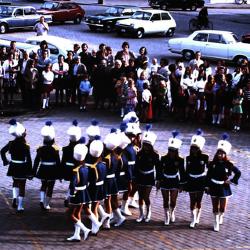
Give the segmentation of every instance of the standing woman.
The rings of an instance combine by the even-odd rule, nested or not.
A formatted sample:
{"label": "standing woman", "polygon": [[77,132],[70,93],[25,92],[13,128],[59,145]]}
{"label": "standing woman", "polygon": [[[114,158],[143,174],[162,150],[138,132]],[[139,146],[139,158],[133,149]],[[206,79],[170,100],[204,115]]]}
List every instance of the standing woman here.
{"label": "standing woman", "polygon": [[[17,120],[12,119],[9,123],[10,124],[9,133],[15,137],[15,139],[7,143],[1,150],[1,157],[3,161],[3,166],[9,165],[7,176],[12,176],[13,180],[13,196],[12,207],[17,209],[18,212],[22,212],[24,210],[23,205],[23,199],[25,195],[25,191],[26,179],[32,177],[32,162],[30,152],[30,146],[26,142],[25,138],[26,134],[26,130],[23,125],[15,121]],[[10,161],[7,159],[6,154],[8,151],[12,159]],[[18,206],[16,205],[18,200]]]}
{"label": "standing woman", "polygon": [[[72,179],[73,171],[74,167],[75,169],[74,158],[74,147],[78,144],[81,137],[81,129],[78,125],[78,121],[74,120],[71,127],[67,130],[67,134],[69,135],[69,144],[66,146],[62,148],[62,159],[61,163],[62,177],[65,181],[69,181]],[[69,199],[69,192],[70,190],[68,188],[65,198],[64,203],[65,207],[68,207]]]}
{"label": "standing woman", "polygon": [[[152,125],[146,125],[146,132],[144,132],[142,139],[142,148],[138,153],[136,157],[135,174],[136,178],[136,182],[138,186],[139,200],[139,210],[140,214],[138,219],[135,221],[142,222],[145,218],[145,222],[149,222],[151,218],[151,208],[150,195],[152,188],[155,184],[155,168],[159,167],[160,160],[160,156],[154,149],[154,145],[157,137],[156,134],[150,131]],[[146,217],[144,214],[144,208],[143,204],[145,201],[146,207]]]}
{"label": "standing woman", "polygon": [[43,145],[38,148],[36,156],[34,162],[33,172],[36,177],[41,180],[40,199],[40,205],[41,209],[46,210],[50,210],[49,204],[52,197],[55,182],[59,175],[60,159],[58,146],[55,145],[55,131],[51,121],[47,121],[44,126],[41,130],[41,134],[44,138]]}
{"label": "standing woman", "polygon": [[[238,184],[238,179],[240,178],[241,174],[240,170],[236,167],[233,164],[227,157],[231,149],[231,144],[227,141],[228,137],[228,134],[223,134],[222,140],[218,141],[217,151],[215,155],[213,160],[210,162],[207,174],[208,187],[208,191],[211,197],[212,201],[213,210],[214,216],[214,231],[219,231],[219,225],[223,224],[223,218],[226,207],[228,202],[228,197],[232,196],[232,192],[229,184]],[[233,178],[230,178],[233,172],[234,174]]]}
{"label": "standing woman", "polygon": [[175,223],[175,215],[174,210],[175,212],[176,203],[179,191],[184,183],[185,179],[184,160],[183,158],[179,156],[179,150],[182,144],[182,141],[176,137],[179,132],[175,131],[172,133],[173,137],[169,139],[168,146],[168,153],[161,157],[160,166],[157,172],[157,177],[156,175],[157,183],[157,187],[161,189],[162,194],[163,198],[163,204],[165,212],[165,220],[164,224],[169,226],[170,221]]}
{"label": "standing woman", "polygon": [[185,191],[189,192],[190,200],[190,208],[191,212],[192,220],[190,224],[190,228],[194,228],[195,224],[199,223],[201,212],[201,203],[205,188],[206,182],[206,169],[208,165],[209,156],[207,154],[203,154],[202,151],[205,143],[205,139],[202,135],[202,131],[198,128],[196,135],[193,135],[191,140],[190,153],[186,158],[186,173],[187,181]]}

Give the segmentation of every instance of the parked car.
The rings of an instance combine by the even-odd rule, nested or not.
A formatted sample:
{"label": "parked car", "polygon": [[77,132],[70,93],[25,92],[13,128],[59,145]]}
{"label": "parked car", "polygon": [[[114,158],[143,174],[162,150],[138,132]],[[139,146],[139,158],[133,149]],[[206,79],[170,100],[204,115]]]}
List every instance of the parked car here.
{"label": "parked car", "polygon": [[181,54],[185,58],[183,59],[189,60],[193,58],[196,51],[200,51],[204,58],[218,59],[229,60],[238,63],[244,59],[250,60],[250,44],[245,44],[241,42],[238,42],[237,36],[231,32],[227,31],[211,30],[203,30],[201,31],[196,31],[187,37],[183,38],[173,38],[168,41],[169,50],[173,53]]}
{"label": "parked car", "polygon": [[70,40],[63,38],[62,38],[55,36],[48,35],[46,36],[34,36],[30,37],[25,41],[26,43],[39,46],[41,42],[41,41],[46,40],[47,44],[48,42],[48,47],[50,50],[50,57],[52,61],[52,62],[56,62],[58,58],[59,55],[64,55],[62,56],[67,57],[67,53],[69,50],[73,50],[73,42]]}
{"label": "parked car", "polygon": [[45,15],[45,14],[49,14],[53,16],[52,17],[53,22],[59,22],[72,21],[76,24],[80,24],[85,14],[85,11],[78,4],[73,2],[55,1],[45,1],[42,5],[37,11],[37,13]]}
{"label": "parked car", "polygon": [[241,42],[246,43],[250,43],[250,33],[246,33],[248,34],[244,34],[241,38]]}
{"label": "parked car", "polygon": [[172,8],[179,8],[183,10],[191,9],[189,10],[193,11],[197,10],[196,9],[204,6],[204,0],[148,0],[149,4],[152,8],[159,8],[163,10],[166,10]]}
{"label": "parked car", "polygon": [[[36,53],[39,48],[39,46],[25,43],[21,42],[16,42],[16,48],[18,49],[23,53],[25,50],[30,56],[34,53]],[[1,47],[6,47],[7,49],[10,48],[10,44],[11,42],[10,40],[0,39],[0,47],[3,48]]]}
{"label": "parked car", "polygon": [[117,21],[123,19],[130,18],[139,8],[134,6],[124,5],[116,5],[118,6],[113,6],[109,8],[107,8],[105,12],[91,16],[86,16],[85,18],[85,22],[88,26],[90,30],[95,31],[98,29],[100,29],[106,32],[111,32],[114,28]]}
{"label": "parked car", "polygon": [[176,27],[176,23],[174,19],[169,12],[166,11],[149,9],[150,10],[139,10],[135,12],[131,18],[123,20],[121,20],[116,23],[116,27],[118,34],[122,34],[129,33],[134,35],[138,38],[142,38],[145,34],[150,34],[161,33],[170,37],[172,37],[174,34]]}
{"label": "parked car", "polygon": [[[23,28],[33,28],[36,23],[39,22],[41,15],[37,13],[35,8],[31,6],[20,6],[2,5],[4,6],[0,6],[0,33],[3,34],[7,32],[12,29]],[[52,22],[52,16],[50,15],[45,15],[45,21],[48,23]]]}

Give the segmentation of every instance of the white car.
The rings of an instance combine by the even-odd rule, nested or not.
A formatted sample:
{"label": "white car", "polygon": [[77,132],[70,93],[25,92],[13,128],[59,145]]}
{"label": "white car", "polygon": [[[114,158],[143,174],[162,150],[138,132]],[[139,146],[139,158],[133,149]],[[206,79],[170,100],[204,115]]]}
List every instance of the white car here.
{"label": "white car", "polygon": [[116,27],[118,34],[124,34],[129,33],[134,35],[138,38],[142,38],[145,34],[150,34],[161,33],[170,37],[172,37],[174,34],[176,27],[176,23],[174,19],[168,11],[156,10],[150,9],[148,10],[139,10],[134,13],[131,18],[123,20],[121,20],[116,23]]}
{"label": "white car", "polygon": [[238,41],[237,37],[233,33],[228,31],[210,30],[202,30],[194,32],[186,38],[173,38],[168,41],[169,50],[173,53],[181,54],[185,60],[189,60],[193,58],[196,51],[200,51],[203,58],[218,59],[228,60],[233,61],[237,63],[244,59],[250,60],[250,44],[245,44]]}
{"label": "white car", "polygon": [[36,45],[40,45],[41,41],[45,40],[48,44],[48,48],[50,49],[50,57],[53,63],[58,61],[57,60],[59,55],[63,55],[66,59],[67,55],[67,53],[69,50],[73,50],[73,45],[74,43],[70,40],[63,38],[62,38],[55,36],[48,35],[44,36],[33,36],[27,39],[25,42],[31,44]]}

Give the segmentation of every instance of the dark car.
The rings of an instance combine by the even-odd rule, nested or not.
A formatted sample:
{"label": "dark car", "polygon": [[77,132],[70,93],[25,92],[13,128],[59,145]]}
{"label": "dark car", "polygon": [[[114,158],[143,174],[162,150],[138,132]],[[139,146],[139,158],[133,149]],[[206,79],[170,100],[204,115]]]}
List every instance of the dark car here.
{"label": "dark car", "polygon": [[246,33],[248,34],[244,34],[241,38],[241,42],[246,43],[250,43],[250,33]]}
{"label": "dark car", "polygon": [[95,31],[98,29],[100,29],[106,32],[110,32],[114,30],[116,22],[119,20],[124,19],[130,18],[139,8],[134,6],[124,5],[116,5],[118,6],[113,6],[107,9],[106,9],[105,13],[103,13],[85,17],[85,22],[89,27],[90,30]]}
{"label": "dark car", "polygon": [[52,18],[53,22],[59,22],[72,21],[76,24],[82,23],[81,22],[85,14],[85,12],[77,3],[64,1],[45,1],[37,12],[44,15],[44,14],[48,14],[52,15]]}
{"label": "dark car", "polygon": [[180,9],[185,10],[189,9],[193,11],[197,10],[196,9],[204,6],[204,0],[148,0],[149,4],[152,8],[159,8],[163,10],[166,10],[170,8],[182,8]]}

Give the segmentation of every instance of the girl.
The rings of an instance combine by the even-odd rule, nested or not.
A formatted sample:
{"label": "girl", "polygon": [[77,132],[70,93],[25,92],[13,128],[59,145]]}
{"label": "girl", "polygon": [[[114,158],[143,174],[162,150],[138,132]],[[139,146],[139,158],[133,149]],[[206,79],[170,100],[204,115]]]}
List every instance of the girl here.
{"label": "girl", "polygon": [[[207,181],[208,191],[211,197],[213,209],[214,217],[214,231],[219,231],[219,225],[223,224],[223,218],[226,207],[228,202],[228,197],[232,196],[232,192],[229,184],[238,184],[238,179],[240,178],[241,174],[240,170],[236,167],[229,160],[227,156],[231,149],[231,144],[227,140],[229,135],[224,134],[221,140],[218,142],[217,151],[212,161],[209,165],[207,175]],[[232,174],[233,172],[235,176],[231,179],[229,178]]]}
{"label": "girl", "polygon": [[150,105],[152,105],[152,95],[149,89],[149,85],[145,82],[143,85],[142,100],[142,105],[141,118],[141,122],[146,122],[151,119],[152,119],[152,116],[149,120],[149,116],[148,116]]}
{"label": "girl", "polygon": [[165,220],[164,224],[169,226],[170,222],[175,222],[175,210],[178,194],[181,189],[185,179],[184,160],[183,158],[179,156],[179,150],[181,146],[182,141],[176,137],[179,133],[175,131],[172,133],[173,137],[169,139],[168,146],[168,153],[161,157],[159,170],[158,168],[156,179],[157,179],[157,189],[161,189],[163,200],[163,204],[165,212]]}
{"label": "girl", "polygon": [[[7,145],[4,146],[1,150],[1,157],[3,161],[3,166],[9,165],[7,176],[12,176],[13,180],[13,196],[12,207],[17,208],[17,212],[23,212],[24,208],[23,207],[23,199],[25,196],[25,191],[26,179],[32,177],[32,162],[30,152],[30,146],[27,144],[25,139],[26,135],[26,130],[23,125],[15,121],[17,120],[12,119],[9,123],[10,124],[9,133],[15,137],[14,141],[9,141]],[[8,151],[12,159],[10,161],[7,159],[6,154]],[[17,204],[18,201],[18,206]]]}
{"label": "girl", "polygon": [[196,135],[192,136],[189,156],[186,157],[186,177],[187,175],[186,191],[189,192],[190,200],[190,207],[192,220],[190,224],[190,228],[194,228],[195,224],[199,223],[201,212],[201,203],[205,188],[206,178],[206,169],[208,166],[208,159],[209,159],[208,155],[201,153],[205,143],[205,139],[202,135],[202,131],[198,128]]}
{"label": "girl", "polygon": [[129,78],[128,81],[127,97],[126,106],[126,113],[130,112],[131,111],[135,111],[138,101],[137,100],[137,89],[135,87],[134,80],[131,78]]}
{"label": "girl", "polygon": [[[151,208],[150,195],[152,188],[155,184],[155,168],[159,168],[159,162],[160,157],[158,153],[154,149],[154,145],[157,137],[154,133],[150,131],[152,125],[146,125],[146,132],[144,132],[142,139],[142,148],[138,153],[136,157],[135,174],[136,178],[136,182],[138,186],[139,200],[139,218],[135,221],[140,222],[144,221],[149,222],[151,218]],[[144,201],[146,206],[146,217],[144,214],[144,207],[143,205]]]}
{"label": "girl", "polygon": [[37,149],[37,153],[34,162],[33,172],[36,177],[41,180],[40,199],[40,206],[42,210],[50,210],[50,203],[52,196],[55,183],[59,176],[60,159],[58,146],[55,145],[55,131],[51,121],[47,121],[44,126],[41,130],[41,134],[44,138],[43,142],[43,146],[41,146]]}
{"label": "girl", "polygon": [[243,93],[242,89],[238,89],[236,95],[233,99],[232,104],[233,102],[232,114],[233,112],[234,122],[234,130],[235,132],[240,131],[241,121],[242,116],[243,112],[242,107],[243,97]]}
{"label": "girl", "polygon": [[119,102],[120,110],[120,116],[123,117],[124,117],[125,107],[127,99],[127,94],[128,84],[127,77],[123,74],[122,74],[119,81],[118,79],[117,83],[116,81],[115,87],[117,95],[118,98],[117,98],[120,103]]}
{"label": "girl", "polygon": [[80,111],[86,111],[86,107],[89,95],[92,87],[90,82],[89,79],[88,74],[84,74],[82,78],[82,82],[81,80],[79,88],[81,97]]}

